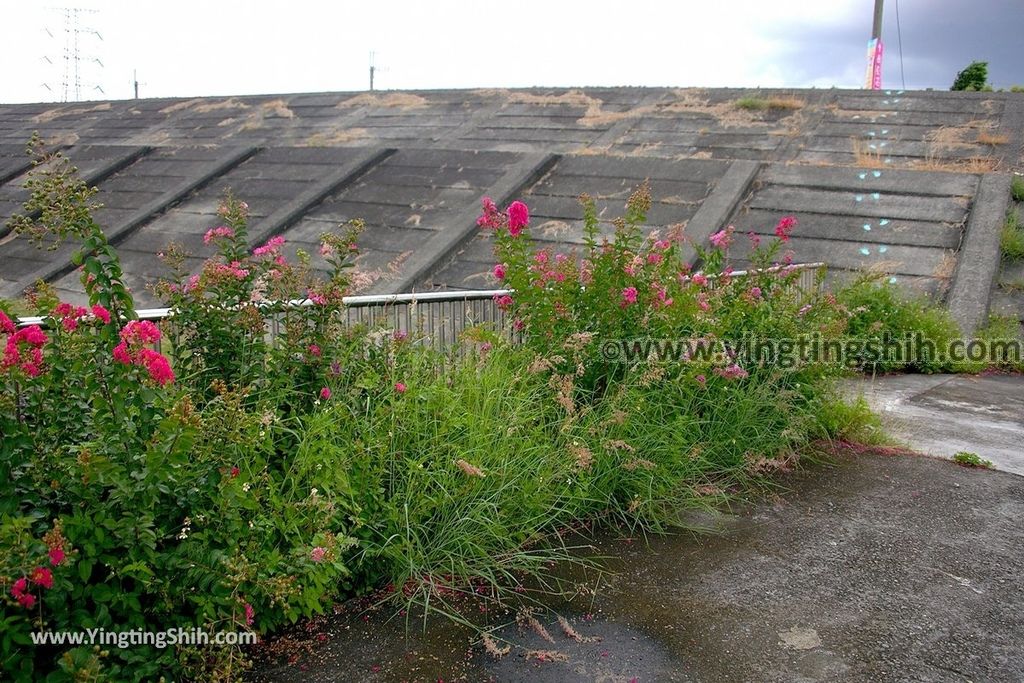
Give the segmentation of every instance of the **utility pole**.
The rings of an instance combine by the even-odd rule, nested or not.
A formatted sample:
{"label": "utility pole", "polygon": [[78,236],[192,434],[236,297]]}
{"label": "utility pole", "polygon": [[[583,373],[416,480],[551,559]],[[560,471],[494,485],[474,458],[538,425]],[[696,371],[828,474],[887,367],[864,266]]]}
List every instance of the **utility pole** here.
{"label": "utility pole", "polygon": [[872,34],[872,39],[881,40],[882,34],[883,6],[885,0],[875,0],[874,5],[874,12]]}
{"label": "utility pole", "polygon": [[374,57],[374,53],[372,50],[370,53],[369,78],[369,90],[373,92],[374,86],[374,78],[375,72]]}
{"label": "utility pole", "polygon": [[876,90],[881,89],[881,76],[883,51],[882,32],[883,8],[884,0],[874,0],[874,10],[872,36],[868,44],[867,57],[864,88]]}
{"label": "utility pole", "polygon": [[137,70],[133,70],[133,81],[134,95],[134,99],[139,99],[139,83],[137,77]]}

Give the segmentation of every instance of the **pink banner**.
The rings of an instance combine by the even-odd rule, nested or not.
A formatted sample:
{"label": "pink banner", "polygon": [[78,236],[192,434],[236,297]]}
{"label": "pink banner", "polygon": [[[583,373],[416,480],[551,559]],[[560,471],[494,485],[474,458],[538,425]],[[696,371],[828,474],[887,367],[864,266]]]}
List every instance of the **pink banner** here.
{"label": "pink banner", "polygon": [[867,58],[867,65],[865,77],[865,89],[881,89],[882,85],[882,79],[881,75],[882,69],[883,45],[881,39],[873,39],[868,43]]}

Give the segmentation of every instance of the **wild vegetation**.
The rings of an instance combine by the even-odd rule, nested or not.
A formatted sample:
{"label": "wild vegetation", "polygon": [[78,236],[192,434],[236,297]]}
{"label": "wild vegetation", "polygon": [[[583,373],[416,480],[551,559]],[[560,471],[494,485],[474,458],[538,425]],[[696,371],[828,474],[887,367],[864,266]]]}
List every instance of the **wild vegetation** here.
{"label": "wild vegetation", "polygon": [[[318,254],[285,259],[280,236],[249,248],[246,204],[229,196],[204,240],[215,253],[197,274],[183,271],[177,248],[164,254],[175,275],[155,288],[175,312],[163,326],[138,320],[114,250],[92,217],[93,195],[62,159],[41,157],[17,231],[36,238],[76,239],[87,307],[60,302],[43,287],[28,300],[46,324],[17,327],[9,312],[0,314],[0,332],[6,339],[0,374],[0,584],[3,595],[0,667],[11,680],[154,680],[161,675],[235,681],[248,665],[239,647],[102,648],[86,645],[32,646],[31,632],[189,628],[266,633],[327,609],[334,601],[378,588],[395,601],[462,617],[454,597],[472,592],[485,601],[525,600],[542,591],[547,563],[572,556],[559,533],[583,520],[656,530],[669,528],[685,508],[710,506],[770,483],[772,476],[815,454],[814,442],[855,431],[864,421],[863,409],[844,405],[833,390],[842,365],[806,361],[787,366],[719,353],[629,359],[609,354],[618,341],[645,338],[700,340],[704,345],[749,334],[765,338],[878,332],[877,322],[952,335],[945,322],[916,314],[872,283],[859,284],[842,296],[795,286],[799,273],[786,246],[797,220],[783,216],[769,242],[725,228],[700,252],[700,270],[692,271],[681,260],[682,231],[644,232],[648,189],[633,194],[610,239],[600,238],[593,202],[582,200],[587,242],[581,255],[554,253],[531,242],[527,205],[515,201],[504,211],[485,199],[479,225],[495,234],[498,277],[514,292],[497,300],[526,341],[513,345],[503,331],[479,326],[465,336],[459,353],[442,354],[419,342],[420,331],[349,326],[342,297],[350,288],[359,222],[323,237]],[[734,277],[728,249],[739,238],[753,241],[755,276]],[[279,317],[281,333],[271,340],[266,333],[266,318]],[[328,277],[316,276],[315,257],[328,267]],[[310,305],[281,305],[298,298]]]}

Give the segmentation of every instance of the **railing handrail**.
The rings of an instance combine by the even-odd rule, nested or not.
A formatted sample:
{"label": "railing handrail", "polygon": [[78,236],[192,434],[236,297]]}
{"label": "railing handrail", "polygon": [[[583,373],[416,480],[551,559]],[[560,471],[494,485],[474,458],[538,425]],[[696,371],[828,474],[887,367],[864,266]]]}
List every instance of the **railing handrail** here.
{"label": "railing handrail", "polygon": [[[510,289],[496,289],[492,290],[448,290],[391,294],[363,295],[346,296],[342,300],[344,305],[351,308],[358,308],[396,304],[435,303],[487,300],[515,293]],[[761,271],[733,271],[731,277],[743,277],[752,272],[774,272],[786,268],[801,270],[815,269],[824,266],[824,262],[814,262],[772,267]],[[140,309],[135,312],[139,320],[162,320],[172,316],[173,308],[162,308]],[[17,318],[16,325],[22,327],[33,325],[43,325],[47,316],[29,316]],[[283,307],[287,308],[314,305],[310,299],[297,299],[285,302]],[[708,278],[719,277],[715,275]]]}

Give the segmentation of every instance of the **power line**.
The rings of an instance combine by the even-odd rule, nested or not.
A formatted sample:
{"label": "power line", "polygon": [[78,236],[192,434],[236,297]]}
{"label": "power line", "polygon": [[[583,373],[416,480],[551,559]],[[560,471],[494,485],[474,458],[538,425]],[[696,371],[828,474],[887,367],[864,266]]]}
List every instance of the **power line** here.
{"label": "power line", "polygon": [[900,22],[899,7],[899,0],[896,0],[896,19],[898,39],[898,47],[900,63],[901,83],[901,88],[906,90],[906,85],[904,72],[904,68],[902,44],[902,38]]}

